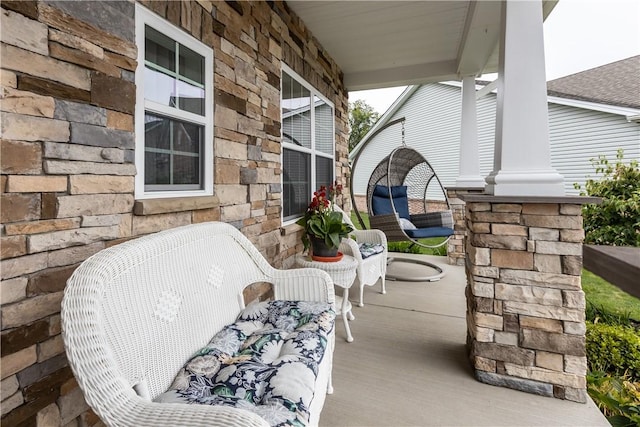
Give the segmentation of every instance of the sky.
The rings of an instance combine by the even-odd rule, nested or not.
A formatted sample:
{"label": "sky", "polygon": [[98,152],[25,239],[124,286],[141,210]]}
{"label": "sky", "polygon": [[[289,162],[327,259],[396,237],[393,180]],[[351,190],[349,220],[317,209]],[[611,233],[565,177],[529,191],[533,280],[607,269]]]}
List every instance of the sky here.
{"label": "sky", "polygon": [[[560,0],[544,24],[546,74],[548,81],[640,54],[640,0]],[[352,92],[348,93],[350,103],[361,98],[382,115],[404,90],[405,86],[400,87]]]}

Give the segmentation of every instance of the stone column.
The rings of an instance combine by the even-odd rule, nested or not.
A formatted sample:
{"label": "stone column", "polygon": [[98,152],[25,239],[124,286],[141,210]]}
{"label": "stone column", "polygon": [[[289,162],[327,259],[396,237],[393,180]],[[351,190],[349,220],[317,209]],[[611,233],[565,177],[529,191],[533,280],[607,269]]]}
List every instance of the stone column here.
{"label": "stone column", "polygon": [[468,233],[466,249],[467,287],[467,321],[470,358],[478,380],[490,384],[578,402],[586,402],[585,298],[581,286],[583,228],[580,204],[598,202],[597,198],[575,197],[504,197],[488,195],[462,195],[466,205],[466,217]]}
{"label": "stone column", "polygon": [[446,190],[453,216],[454,224],[454,233],[449,240],[447,250],[448,264],[453,265],[465,266],[465,238],[467,234],[465,210],[465,203],[459,196],[469,194],[483,194],[484,188],[451,187],[447,187]]}

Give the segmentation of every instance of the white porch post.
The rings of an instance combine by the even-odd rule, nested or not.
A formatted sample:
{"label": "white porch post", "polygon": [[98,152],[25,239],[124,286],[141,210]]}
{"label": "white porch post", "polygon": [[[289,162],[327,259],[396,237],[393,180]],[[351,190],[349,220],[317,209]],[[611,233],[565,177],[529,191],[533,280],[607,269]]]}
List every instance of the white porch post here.
{"label": "white porch post", "polygon": [[459,159],[459,175],[456,181],[456,187],[475,188],[483,188],[485,185],[485,181],[480,174],[478,142],[477,117],[475,79],[475,75],[463,76],[462,85],[461,137]]}
{"label": "white porch post", "polygon": [[542,1],[521,1],[507,0],[502,5],[503,20],[501,29],[499,73],[494,161],[494,168],[487,178],[486,193],[498,196],[564,196],[563,176],[551,167],[549,140],[547,94],[545,76]]}

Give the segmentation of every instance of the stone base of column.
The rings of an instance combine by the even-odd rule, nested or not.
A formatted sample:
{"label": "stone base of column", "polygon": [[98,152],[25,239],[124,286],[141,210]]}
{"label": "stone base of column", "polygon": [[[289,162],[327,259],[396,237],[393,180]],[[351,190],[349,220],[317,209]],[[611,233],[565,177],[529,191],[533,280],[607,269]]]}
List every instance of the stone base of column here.
{"label": "stone base of column", "polygon": [[600,199],[583,197],[503,197],[487,195],[462,195],[466,208],[467,237],[466,241],[467,313],[469,356],[478,381],[541,395],[579,402],[587,402],[586,381],[587,364],[585,342],[585,300],[581,285],[583,226],[580,206],[585,203],[597,203]]}
{"label": "stone base of column", "polygon": [[454,222],[454,234],[450,239],[448,243],[447,252],[448,264],[454,265],[465,266],[465,240],[466,233],[465,210],[465,203],[460,197],[461,195],[472,194],[483,194],[485,188],[469,187],[448,187],[446,190],[450,206],[452,210]]}

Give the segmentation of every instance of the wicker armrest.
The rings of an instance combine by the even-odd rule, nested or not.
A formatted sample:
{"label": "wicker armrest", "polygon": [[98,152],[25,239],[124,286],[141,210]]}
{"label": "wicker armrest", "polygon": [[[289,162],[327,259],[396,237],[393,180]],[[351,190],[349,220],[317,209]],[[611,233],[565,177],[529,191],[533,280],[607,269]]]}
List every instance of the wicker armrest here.
{"label": "wicker armrest", "polygon": [[432,212],[424,213],[426,214],[411,215],[411,222],[418,228],[440,227],[453,228],[453,216],[451,210],[445,210],[447,211]]}
{"label": "wicker armrest", "polygon": [[387,242],[386,236],[381,230],[377,229],[372,229],[370,230],[354,230],[352,234],[356,237],[356,242],[361,243],[382,244],[380,245],[386,246]]}
{"label": "wicker armrest", "polygon": [[396,215],[392,214],[390,215],[375,215],[369,217],[371,229],[375,229],[386,230],[395,229],[402,230],[397,219]]}
{"label": "wicker armrest", "polygon": [[297,301],[316,301],[327,302],[333,304],[335,303],[335,296],[333,282],[329,274],[322,270],[310,268],[304,268],[300,269],[280,270],[274,270],[272,278],[272,282],[274,287],[274,298],[279,299]]}
{"label": "wicker armrest", "polygon": [[362,262],[362,256],[359,250],[358,243],[354,240],[350,238],[343,238],[339,247],[339,251],[346,255],[354,256],[358,262]]}
{"label": "wicker armrest", "polygon": [[393,242],[400,241],[406,241],[408,238],[401,227],[395,214],[388,215],[374,215],[369,217],[371,229],[378,229],[383,231],[386,237],[387,241]]}

